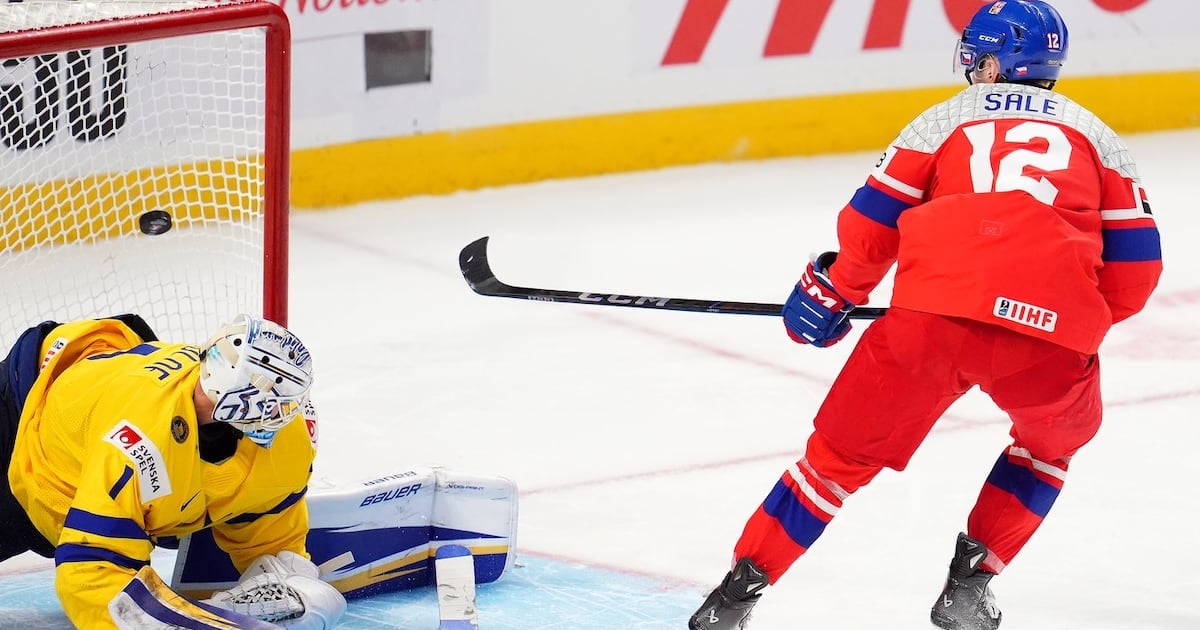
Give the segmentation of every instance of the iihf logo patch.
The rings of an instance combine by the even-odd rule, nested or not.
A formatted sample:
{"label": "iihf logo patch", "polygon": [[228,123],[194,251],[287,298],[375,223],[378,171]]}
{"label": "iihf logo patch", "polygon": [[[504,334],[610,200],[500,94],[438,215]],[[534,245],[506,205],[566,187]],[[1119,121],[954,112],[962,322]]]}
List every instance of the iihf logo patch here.
{"label": "iihf logo patch", "polygon": [[1058,313],[1049,309],[1003,297],[997,297],[993,309],[993,316],[1047,332],[1053,332],[1056,326]]}

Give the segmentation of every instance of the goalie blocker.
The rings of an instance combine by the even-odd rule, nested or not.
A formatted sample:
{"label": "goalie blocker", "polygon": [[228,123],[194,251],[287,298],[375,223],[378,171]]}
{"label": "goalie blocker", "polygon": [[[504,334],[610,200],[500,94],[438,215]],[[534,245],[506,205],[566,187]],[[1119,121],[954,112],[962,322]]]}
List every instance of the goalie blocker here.
{"label": "goalie blocker", "polygon": [[[307,546],[312,562],[320,568],[320,577],[351,599],[434,584],[434,558],[440,546],[454,544],[468,548],[472,556],[476,583],[488,583],[500,579],[510,569],[515,558],[517,515],[517,487],[504,477],[467,474],[443,468],[415,468],[407,471],[346,485],[311,483],[307,497],[310,525]],[[208,529],[181,540],[170,587],[193,599],[208,598],[213,592],[234,587],[240,575],[227,554],[218,547]]]}

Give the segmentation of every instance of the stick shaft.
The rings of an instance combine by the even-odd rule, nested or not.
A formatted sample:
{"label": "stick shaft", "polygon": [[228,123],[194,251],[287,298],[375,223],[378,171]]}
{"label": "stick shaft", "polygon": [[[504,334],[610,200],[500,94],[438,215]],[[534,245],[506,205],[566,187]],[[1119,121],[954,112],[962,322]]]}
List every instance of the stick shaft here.
{"label": "stick shaft", "polygon": [[[550,302],[653,309],[727,314],[782,316],[783,304],[645,296],[523,287],[506,284],[497,278],[491,268],[487,255],[488,237],[485,236],[465,246],[460,253],[459,262],[462,275],[472,290],[481,295]],[[886,307],[856,307],[848,314],[851,319],[877,319],[886,313]]]}

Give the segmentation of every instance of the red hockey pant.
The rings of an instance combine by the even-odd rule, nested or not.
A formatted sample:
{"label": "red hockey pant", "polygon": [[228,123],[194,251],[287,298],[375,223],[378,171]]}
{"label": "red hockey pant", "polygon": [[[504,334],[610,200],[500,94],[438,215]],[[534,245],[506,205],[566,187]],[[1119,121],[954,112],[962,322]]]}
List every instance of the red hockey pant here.
{"label": "red hockey pant", "polygon": [[775,582],[821,534],[847,496],[869,482],[884,466],[902,471],[937,420],[955,400],[976,385],[1010,416],[1012,443],[997,460],[968,519],[967,534],[985,544],[991,552],[983,567],[998,573],[1015,556],[1037,529],[1060,492],[1071,456],[1097,433],[1102,414],[1097,357],[985,323],[893,308],[864,332],[817,413],[804,457],[786,471],[748,522],[735,548],[734,558],[750,557]]}

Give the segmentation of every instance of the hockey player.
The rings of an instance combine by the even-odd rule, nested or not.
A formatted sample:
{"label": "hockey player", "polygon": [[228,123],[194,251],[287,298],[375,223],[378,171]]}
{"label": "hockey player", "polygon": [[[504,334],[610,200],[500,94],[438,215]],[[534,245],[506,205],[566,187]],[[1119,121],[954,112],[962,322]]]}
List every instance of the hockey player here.
{"label": "hockey player", "polygon": [[[347,608],[342,594],[321,580],[305,549],[308,515],[304,499],[315,453],[307,424],[316,421],[308,397],[313,375],[311,357],[297,336],[273,322],[243,315],[218,330],[203,346],[160,342],[140,316],[127,315],[103,319],[43,323],[24,332],[0,366],[0,458],[7,470],[7,484],[0,488],[0,561],[29,550],[56,561],[56,591],[70,621],[79,628],[277,628],[332,628]],[[200,603],[174,594],[149,566],[152,548],[208,527],[243,576],[239,584]]]}
{"label": "hockey player", "polygon": [[1129,151],[1113,131],[1080,105],[1052,91],[1067,53],[1068,31],[1058,12],[1043,0],[1007,0],[983,4],[964,29],[956,56],[970,85],[956,96],[925,111],[905,127],[837,218],[839,250],[814,257],[783,308],[786,331],[797,342],[825,348],[843,338],[851,327],[846,312],[866,299],[893,264],[897,265],[890,311],[865,331],[818,410],[804,456],[783,475],[748,521],[734,549],[732,569],[689,621],[693,630],[741,629],[758,598],[816,541],[847,498],[885,467],[901,471],[947,406],[976,385],[1010,416],[1012,442],[997,459],[957,540],[944,589],[932,607],[931,622],[940,629],[994,630],[1002,620],[988,583],[1010,563],[1034,533],[1059,495],[1072,455],[1095,435],[1102,419],[1097,349],[1110,326],[1142,310],[1162,270],[1159,235]]}

